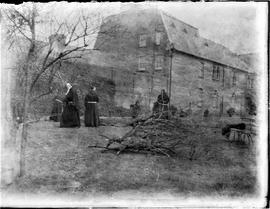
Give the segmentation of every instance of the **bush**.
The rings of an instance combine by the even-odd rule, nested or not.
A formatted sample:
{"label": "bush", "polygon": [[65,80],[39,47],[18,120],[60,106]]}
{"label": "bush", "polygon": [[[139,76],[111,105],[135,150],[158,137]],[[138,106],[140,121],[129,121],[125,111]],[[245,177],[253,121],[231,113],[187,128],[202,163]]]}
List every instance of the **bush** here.
{"label": "bush", "polygon": [[232,117],[235,113],[235,109],[233,108],[229,108],[227,111],[227,114],[230,116],[228,117]]}

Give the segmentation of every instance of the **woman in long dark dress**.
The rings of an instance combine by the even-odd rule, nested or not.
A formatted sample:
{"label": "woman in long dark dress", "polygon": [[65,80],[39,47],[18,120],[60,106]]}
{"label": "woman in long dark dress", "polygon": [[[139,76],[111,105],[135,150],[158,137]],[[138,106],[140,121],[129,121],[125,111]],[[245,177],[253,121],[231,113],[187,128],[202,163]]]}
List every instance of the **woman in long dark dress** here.
{"label": "woman in long dark dress", "polygon": [[78,96],[76,92],[68,82],[67,86],[68,90],[65,97],[63,101],[64,105],[64,109],[62,113],[60,123],[60,127],[80,127],[79,107],[78,104]]}
{"label": "woman in long dark dress", "polygon": [[90,87],[90,91],[88,93],[85,97],[85,102],[84,100],[85,106],[85,126],[88,127],[96,127],[99,125],[99,121],[98,104],[99,100],[98,96],[95,91],[95,87]]}

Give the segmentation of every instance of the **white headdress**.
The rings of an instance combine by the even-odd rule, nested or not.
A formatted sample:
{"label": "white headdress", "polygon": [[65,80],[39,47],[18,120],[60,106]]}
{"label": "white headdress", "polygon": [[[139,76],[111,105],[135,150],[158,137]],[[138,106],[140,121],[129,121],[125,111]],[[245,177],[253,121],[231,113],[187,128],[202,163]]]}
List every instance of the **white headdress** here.
{"label": "white headdress", "polygon": [[66,85],[68,89],[66,93],[66,95],[67,95],[72,87],[73,86],[69,83],[66,84]]}

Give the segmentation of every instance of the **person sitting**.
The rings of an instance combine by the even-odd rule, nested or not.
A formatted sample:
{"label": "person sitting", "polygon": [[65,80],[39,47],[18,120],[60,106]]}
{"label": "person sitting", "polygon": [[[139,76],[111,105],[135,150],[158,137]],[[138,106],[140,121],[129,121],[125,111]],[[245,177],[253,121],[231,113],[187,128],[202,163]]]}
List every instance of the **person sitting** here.
{"label": "person sitting", "polygon": [[169,118],[169,110],[168,106],[170,99],[168,95],[167,94],[163,88],[160,95],[158,95],[157,102],[155,105],[158,107],[158,118],[167,119]]}
{"label": "person sitting", "polygon": [[62,113],[60,123],[60,127],[80,127],[79,107],[78,104],[78,96],[76,92],[70,83],[67,83],[66,85],[68,90],[67,91],[65,97],[63,101],[64,105],[64,109]]}

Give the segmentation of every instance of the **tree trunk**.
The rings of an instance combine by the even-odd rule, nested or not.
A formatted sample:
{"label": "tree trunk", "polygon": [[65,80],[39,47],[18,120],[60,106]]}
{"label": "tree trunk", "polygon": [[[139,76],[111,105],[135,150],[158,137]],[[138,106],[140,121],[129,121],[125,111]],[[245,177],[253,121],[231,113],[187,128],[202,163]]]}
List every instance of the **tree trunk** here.
{"label": "tree trunk", "polygon": [[28,64],[25,70],[25,87],[24,100],[23,113],[23,117],[22,124],[23,122],[21,141],[20,160],[20,172],[19,176],[23,176],[25,173],[25,154],[26,150],[27,132],[27,128],[28,112],[30,100],[29,101],[30,94],[28,78],[29,65]]}
{"label": "tree trunk", "polygon": [[25,173],[25,161],[26,161],[25,157],[26,149],[27,135],[28,123],[27,125],[28,118],[28,114],[30,103],[30,98],[31,90],[30,92],[31,80],[31,74],[32,70],[30,70],[34,67],[34,63],[36,56],[35,57],[36,47],[36,38],[35,27],[36,7],[34,3],[33,4],[31,19],[29,25],[31,33],[31,44],[28,53],[26,61],[25,70],[25,80],[24,91],[25,89],[24,96],[23,117],[22,139],[21,142],[20,163],[20,175],[18,176],[23,176]]}
{"label": "tree trunk", "polygon": [[33,63],[35,56],[34,57],[35,49],[35,42],[33,41],[29,50],[26,62],[25,69],[25,75],[24,92],[23,113],[23,117],[22,124],[23,122],[22,133],[21,145],[20,156],[20,172],[19,176],[23,176],[25,173],[25,155],[26,149],[27,135],[28,123],[27,125],[28,119],[28,115],[30,103],[30,84],[31,80],[29,74],[31,74],[31,68],[33,67]]}

